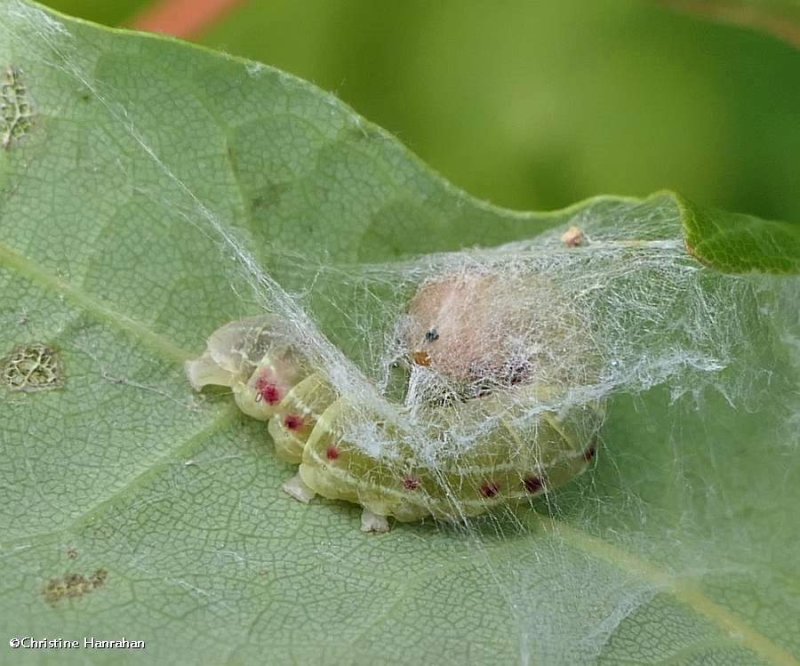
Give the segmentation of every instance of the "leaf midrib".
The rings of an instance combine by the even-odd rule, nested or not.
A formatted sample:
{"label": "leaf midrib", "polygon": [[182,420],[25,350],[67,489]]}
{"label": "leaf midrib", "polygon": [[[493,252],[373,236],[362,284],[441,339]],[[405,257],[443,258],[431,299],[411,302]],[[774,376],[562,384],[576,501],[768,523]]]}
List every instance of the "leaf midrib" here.
{"label": "leaf midrib", "polygon": [[211,437],[238,418],[239,412],[235,405],[229,404],[218,415],[203,428],[180,442],[160,455],[154,460],[143,465],[140,471],[110,493],[105,498],[95,502],[91,507],[77,516],[68,524],[56,530],[39,532],[0,542],[0,549],[6,549],[20,544],[35,545],[56,536],[67,533],[76,533],[99,516],[106,508],[114,505],[122,498],[129,495],[137,488],[144,484],[167,464],[179,461],[182,455],[192,450],[195,446]]}
{"label": "leaf midrib", "polygon": [[652,582],[656,588],[668,592],[676,599],[691,609],[698,615],[709,619],[734,641],[738,635],[740,644],[771,663],[789,666],[796,666],[800,663],[793,655],[747,624],[742,619],[709,598],[696,585],[675,578],[651,563],[612,544],[562,522],[537,514],[539,524],[545,532],[560,537],[565,542],[582,551],[625,571],[634,573],[638,578]]}
{"label": "leaf midrib", "polygon": [[182,363],[191,358],[193,354],[172,343],[169,339],[153,331],[143,323],[115,310],[86,293],[46,271],[25,256],[4,244],[0,243],[0,267],[6,267],[49,292],[57,294],[91,314],[97,319],[138,340],[161,358],[171,363]]}

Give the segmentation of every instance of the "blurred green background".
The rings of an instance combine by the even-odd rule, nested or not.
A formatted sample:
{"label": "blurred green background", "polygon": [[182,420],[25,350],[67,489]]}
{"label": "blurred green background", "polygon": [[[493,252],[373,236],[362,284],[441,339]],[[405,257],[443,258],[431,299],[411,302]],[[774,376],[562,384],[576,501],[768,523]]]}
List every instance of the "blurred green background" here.
{"label": "blurred green background", "polygon": [[[770,36],[675,13],[649,0],[275,0],[249,0],[210,27],[197,42],[284,69],[334,92],[367,118],[394,133],[420,157],[460,187],[494,203],[519,209],[553,209],[598,193],[643,195],[662,188],[673,188],[699,202],[767,217],[800,222],[800,51]],[[151,3],[146,0],[55,0],[45,3],[66,13],[113,25],[128,24]]]}

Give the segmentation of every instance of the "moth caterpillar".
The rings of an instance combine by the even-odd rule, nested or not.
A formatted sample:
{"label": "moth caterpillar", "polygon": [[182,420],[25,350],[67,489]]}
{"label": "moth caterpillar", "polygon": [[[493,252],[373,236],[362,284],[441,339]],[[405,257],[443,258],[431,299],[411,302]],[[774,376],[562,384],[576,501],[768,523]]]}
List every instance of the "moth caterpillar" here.
{"label": "moth caterpillar", "polygon": [[544,280],[511,281],[489,271],[441,276],[421,285],[398,326],[398,336],[409,360],[405,404],[390,406],[393,419],[345,394],[331,382],[324,369],[314,369],[274,314],[229,323],[211,334],[205,354],[187,364],[188,377],[196,391],[208,384],[230,386],[239,407],[252,417],[266,421],[279,458],[299,465],[298,474],[282,486],[294,498],[308,503],[316,494],[362,505],[362,530],[387,531],[389,515],[403,522],[431,517],[454,521],[533,497],[566,483],[586,469],[595,455],[604,406],[598,400],[564,401],[572,387],[584,384],[597,372],[597,356],[586,329],[560,293]]}

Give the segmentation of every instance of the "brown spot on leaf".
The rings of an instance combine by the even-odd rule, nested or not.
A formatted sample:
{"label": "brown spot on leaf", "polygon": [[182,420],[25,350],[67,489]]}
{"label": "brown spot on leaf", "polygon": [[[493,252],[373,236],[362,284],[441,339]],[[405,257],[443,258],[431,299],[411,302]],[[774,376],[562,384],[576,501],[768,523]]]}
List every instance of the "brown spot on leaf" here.
{"label": "brown spot on leaf", "polygon": [[52,348],[42,343],[33,344],[17,347],[0,363],[0,367],[2,380],[10,390],[24,392],[33,392],[61,388],[64,383],[63,366],[58,352]]}
{"label": "brown spot on leaf", "polygon": [[42,592],[44,598],[49,604],[54,605],[65,598],[79,598],[104,586],[108,576],[107,570],[101,568],[88,576],[76,573],[67,573],[63,577],[51,579],[45,586]]}
{"label": "brown spot on leaf", "polygon": [[32,122],[33,112],[23,80],[19,69],[9,65],[0,75],[0,146],[8,151],[14,141],[19,139],[30,130]]}

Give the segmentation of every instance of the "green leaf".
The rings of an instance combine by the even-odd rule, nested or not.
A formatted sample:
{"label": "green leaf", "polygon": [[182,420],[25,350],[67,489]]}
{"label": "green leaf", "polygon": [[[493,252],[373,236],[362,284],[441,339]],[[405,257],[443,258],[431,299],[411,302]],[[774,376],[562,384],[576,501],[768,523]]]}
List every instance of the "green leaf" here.
{"label": "green leaf", "polygon": [[785,274],[800,274],[800,224],[761,220],[751,215],[733,214],[699,207],[682,198],[680,202],[687,246],[690,253],[700,261],[719,270],[735,273],[743,273],[752,271]]}
{"label": "green leaf", "polygon": [[[313,264],[350,265],[527,238],[585,215],[615,223],[645,218],[656,227],[680,219],[687,206],[668,193],[642,201],[604,196],[552,214],[514,213],[480,203],[441,180],[388,135],[324,92],[280,72],[160,38],[103,29],[57,16],[22,1],[0,0],[0,63],[6,65],[5,149],[0,154],[0,345],[6,373],[26,355],[53,359],[27,392],[0,386],[0,616],[8,637],[144,640],[148,657],[156,663],[422,663],[518,663],[653,662],[796,663],[800,640],[794,630],[797,594],[795,508],[800,501],[800,470],[788,418],[797,414],[795,368],[778,365],[755,391],[770,396],[770,411],[734,408],[722,395],[708,396],[703,413],[663,388],[613,401],[598,466],[536,512],[477,522],[469,531],[428,524],[398,526],[387,535],[368,537],[358,531],[358,508],[320,500],[307,507],[286,498],[279,485],[293,470],[274,459],[262,424],[240,416],[228,396],[191,393],[181,363],[202,351],[206,337],[218,324],[260,311],[227,248],[219,245],[215,229],[237,238],[282,285],[298,291]],[[59,650],[57,658],[78,663],[134,663],[136,650]],[[745,262],[714,237],[711,261]],[[337,330],[342,313],[321,306],[317,315],[328,330]],[[47,661],[54,652],[23,650],[31,663]],[[741,225],[740,218],[717,214],[715,222]],[[707,224],[694,232],[705,242]]]}

